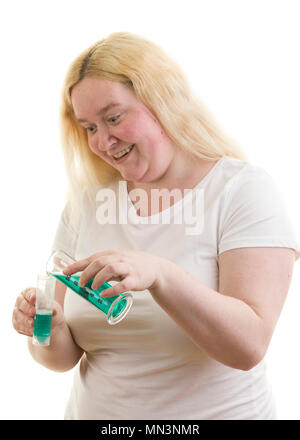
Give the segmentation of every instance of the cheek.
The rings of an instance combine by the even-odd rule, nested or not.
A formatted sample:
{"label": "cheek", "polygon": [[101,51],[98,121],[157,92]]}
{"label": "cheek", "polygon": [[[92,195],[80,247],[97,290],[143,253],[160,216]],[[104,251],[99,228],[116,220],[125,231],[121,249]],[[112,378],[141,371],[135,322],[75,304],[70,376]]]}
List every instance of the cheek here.
{"label": "cheek", "polygon": [[137,142],[142,141],[149,140],[158,142],[163,135],[162,130],[158,122],[155,122],[155,118],[150,112],[140,109],[131,114],[122,128],[124,137],[131,138]]}
{"label": "cheek", "polygon": [[169,150],[168,145],[161,144],[157,144],[153,146],[151,153],[152,162],[156,164],[156,166],[162,169],[166,169],[170,164],[173,159],[174,155],[174,153],[170,148]]}

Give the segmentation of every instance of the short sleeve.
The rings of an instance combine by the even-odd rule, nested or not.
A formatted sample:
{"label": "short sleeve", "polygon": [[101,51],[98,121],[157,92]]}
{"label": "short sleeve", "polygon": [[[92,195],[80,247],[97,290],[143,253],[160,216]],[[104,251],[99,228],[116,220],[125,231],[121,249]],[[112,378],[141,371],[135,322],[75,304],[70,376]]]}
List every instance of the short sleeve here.
{"label": "short sleeve", "polygon": [[220,254],[225,251],[236,248],[249,247],[282,247],[291,248],[296,251],[296,261],[300,255],[299,243],[294,229],[287,212],[283,195],[274,178],[261,168],[255,168],[242,175],[237,177],[228,185],[220,228],[218,252]]}
{"label": "short sleeve", "polygon": [[72,227],[70,223],[70,219],[71,207],[70,202],[67,202],[63,210],[62,211],[61,215],[56,231],[52,245],[52,251],[57,250],[61,250],[65,252],[73,258],[75,259],[76,248],[78,237],[79,232],[77,228]]}

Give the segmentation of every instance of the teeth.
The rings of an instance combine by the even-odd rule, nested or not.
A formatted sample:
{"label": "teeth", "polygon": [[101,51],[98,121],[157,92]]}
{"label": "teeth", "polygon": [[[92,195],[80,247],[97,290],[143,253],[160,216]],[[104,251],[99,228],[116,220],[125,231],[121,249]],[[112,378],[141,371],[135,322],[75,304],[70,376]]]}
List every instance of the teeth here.
{"label": "teeth", "polygon": [[123,156],[130,151],[131,151],[134,145],[129,146],[127,149],[126,149],[122,151],[115,155],[112,156],[116,159],[117,159]]}

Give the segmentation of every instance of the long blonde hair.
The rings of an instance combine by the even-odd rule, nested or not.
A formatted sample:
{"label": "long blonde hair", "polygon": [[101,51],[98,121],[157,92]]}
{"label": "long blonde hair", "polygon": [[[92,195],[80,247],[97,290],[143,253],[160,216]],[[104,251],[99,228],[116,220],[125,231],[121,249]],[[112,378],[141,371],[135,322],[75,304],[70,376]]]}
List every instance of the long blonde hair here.
{"label": "long blonde hair", "polygon": [[76,120],[71,101],[71,94],[72,88],[85,77],[100,77],[120,82],[133,89],[137,97],[156,116],[164,130],[173,143],[186,152],[207,160],[215,160],[227,156],[247,161],[245,154],[235,141],[227,136],[216,122],[202,102],[193,94],[183,73],[176,63],[156,44],[140,36],[125,32],[114,33],[92,45],[78,56],[72,63],[67,73],[62,91],[61,124],[62,145],[69,186],[67,198],[71,201],[72,214],[70,219],[75,221],[78,197],[84,190],[91,199],[95,200],[95,190],[101,185],[106,185],[112,180],[121,178],[119,172],[93,153],[88,146],[86,130]]}

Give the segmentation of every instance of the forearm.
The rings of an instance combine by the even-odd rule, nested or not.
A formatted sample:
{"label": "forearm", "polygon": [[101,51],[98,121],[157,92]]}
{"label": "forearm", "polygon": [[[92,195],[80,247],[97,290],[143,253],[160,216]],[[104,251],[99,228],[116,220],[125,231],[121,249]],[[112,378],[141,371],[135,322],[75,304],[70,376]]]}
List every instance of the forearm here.
{"label": "forearm", "polygon": [[161,270],[161,275],[156,285],[150,290],[153,298],[193,341],[198,346],[211,357],[220,362],[231,367],[245,370],[250,368],[257,363],[263,355],[264,340],[262,320],[248,304],[236,298],[224,295],[204,285],[198,280],[172,262],[166,261]]}
{"label": "forearm", "polygon": [[59,372],[67,371],[75,366],[83,354],[83,350],[75,344],[69,328],[65,322],[51,331],[50,345],[45,347],[32,344],[32,337],[28,338],[28,347],[32,356],[36,361],[49,369]]}

